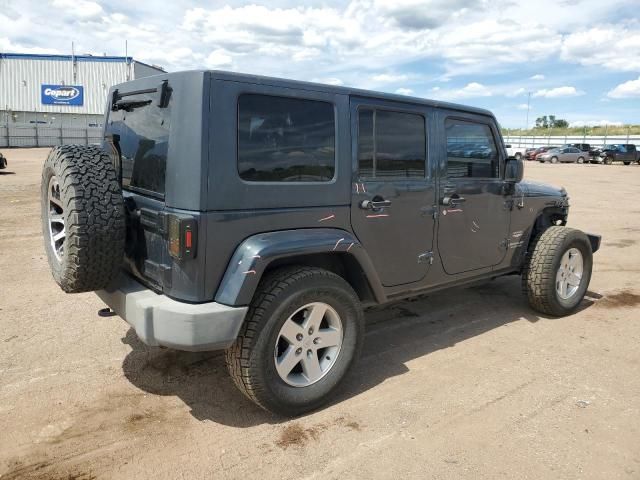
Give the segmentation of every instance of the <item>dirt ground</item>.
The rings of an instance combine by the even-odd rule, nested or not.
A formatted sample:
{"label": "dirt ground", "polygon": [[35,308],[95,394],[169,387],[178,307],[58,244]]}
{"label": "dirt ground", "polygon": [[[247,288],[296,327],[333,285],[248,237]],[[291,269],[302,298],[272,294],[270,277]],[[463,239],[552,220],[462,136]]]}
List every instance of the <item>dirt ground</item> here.
{"label": "dirt ground", "polygon": [[327,408],[296,420],[283,420],[257,409],[231,385],[220,353],[197,354],[146,348],[119,317],[101,318],[96,312],[104,306],[94,294],[66,295],[53,283],[43,251],[39,213],[39,171],[47,150],[4,150],[10,168],[0,174],[0,440],[0,479],[157,479],[288,478],[419,478],[640,479],[640,204],[640,166],[526,164],[526,177],[566,186],[571,197],[570,225],[604,235],[602,248],[596,255],[590,291],[579,312],[563,319],[544,318],[531,310],[521,295],[518,277],[503,278],[478,287],[450,291],[368,312],[364,355],[339,397]]}

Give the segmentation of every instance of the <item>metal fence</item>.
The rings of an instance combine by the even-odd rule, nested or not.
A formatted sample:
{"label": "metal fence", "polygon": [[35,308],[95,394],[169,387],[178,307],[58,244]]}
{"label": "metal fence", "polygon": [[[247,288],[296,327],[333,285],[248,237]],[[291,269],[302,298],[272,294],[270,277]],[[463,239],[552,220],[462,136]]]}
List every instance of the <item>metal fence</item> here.
{"label": "metal fence", "polygon": [[102,127],[72,127],[34,126],[0,126],[0,147],[51,147],[66,144],[78,144],[83,145],[96,144],[100,143],[102,136]]}
{"label": "metal fence", "polygon": [[606,144],[633,144],[640,145],[640,135],[619,135],[597,136],[578,135],[554,136],[517,136],[504,135],[504,142],[516,149],[522,149],[546,146],[548,145],[583,144],[589,144],[593,146],[600,146]]}

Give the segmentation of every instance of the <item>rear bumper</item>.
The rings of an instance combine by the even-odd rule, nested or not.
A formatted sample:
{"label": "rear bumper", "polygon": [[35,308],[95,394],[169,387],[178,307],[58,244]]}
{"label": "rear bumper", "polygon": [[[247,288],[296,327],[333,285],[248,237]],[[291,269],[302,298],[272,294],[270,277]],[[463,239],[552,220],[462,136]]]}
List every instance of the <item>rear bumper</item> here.
{"label": "rear bumper", "polygon": [[138,336],[145,344],[152,346],[164,346],[180,350],[195,351],[218,350],[227,348],[235,341],[247,311],[248,307],[231,307],[214,302],[199,304],[193,304],[176,301],[164,295],[158,294],[147,288],[129,276],[122,274],[109,288],[95,292],[105,303],[135,329]]}

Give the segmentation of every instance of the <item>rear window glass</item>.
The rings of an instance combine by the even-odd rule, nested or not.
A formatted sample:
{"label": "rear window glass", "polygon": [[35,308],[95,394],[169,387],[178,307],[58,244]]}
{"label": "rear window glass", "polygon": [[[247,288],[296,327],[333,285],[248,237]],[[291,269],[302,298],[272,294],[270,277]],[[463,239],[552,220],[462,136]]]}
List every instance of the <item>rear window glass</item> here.
{"label": "rear window glass", "polygon": [[335,121],[334,108],[331,103],[320,101],[254,94],[242,94],[238,101],[238,170],[241,178],[248,181],[293,182],[325,182],[333,179],[335,170]]}
{"label": "rear window glass", "polygon": [[131,111],[121,110],[109,112],[109,118],[105,133],[119,135],[119,144],[121,156],[122,180],[123,187],[132,190],[164,196],[165,190],[165,177],[170,126],[171,99],[166,108],[160,108],[157,104],[157,95],[138,95],[130,97],[124,97],[126,101],[140,100],[140,105],[150,99],[150,103],[131,108]]}

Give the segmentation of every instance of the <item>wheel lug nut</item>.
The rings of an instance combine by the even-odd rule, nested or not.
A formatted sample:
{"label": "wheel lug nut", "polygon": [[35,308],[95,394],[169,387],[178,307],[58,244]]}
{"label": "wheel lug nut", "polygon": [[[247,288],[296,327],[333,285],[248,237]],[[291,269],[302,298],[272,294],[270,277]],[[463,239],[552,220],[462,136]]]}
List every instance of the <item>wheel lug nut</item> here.
{"label": "wheel lug nut", "polygon": [[302,352],[302,348],[298,348],[295,353],[297,354],[295,355],[300,355]]}
{"label": "wheel lug nut", "polygon": [[302,341],[303,339],[303,335],[300,333],[296,335],[296,339],[299,341]]}
{"label": "wheel lug nut", "polygon": [[313,343],[317,345],[318,343],[319,345],[320,341],[319,337],[315,337],[317,338],[314,338]]}
{"label": "wheel lug nut", "polygon": [[309,335],[312,335],[314,330],[312,326],[308,331]]}

